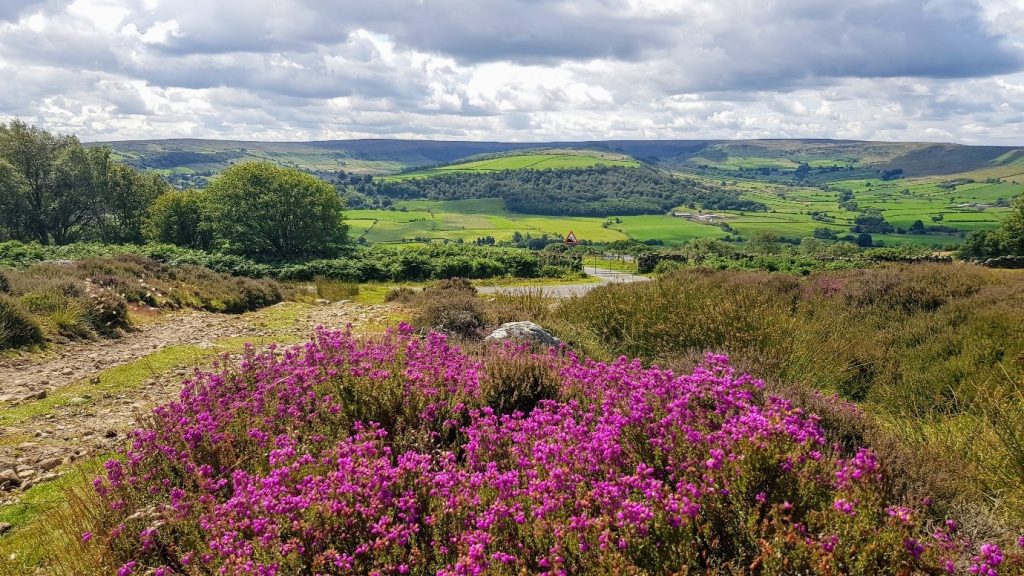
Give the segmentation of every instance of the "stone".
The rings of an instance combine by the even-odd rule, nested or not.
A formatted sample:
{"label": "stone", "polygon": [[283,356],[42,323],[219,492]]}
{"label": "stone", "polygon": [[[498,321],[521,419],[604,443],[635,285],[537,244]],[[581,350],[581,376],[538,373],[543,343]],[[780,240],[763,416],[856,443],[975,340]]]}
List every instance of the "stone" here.
{"label": "stone", "polygon": [[561,345],[561,341],[535,323],[527,321],[522,321],[518,322],[511,322],[503,324],[497,329],[492,332],[485,340],[490,341],[519,340],[524,340],[533,342],[547,346],[557,346]]}
{"label": "stone", "polygon": [[118,434],[115,430],[107,430],[104,435],[105,438],[116,438]]}
{"label": "stone", "polygon": [[9,468],[0,471],[0,489],[7,490],[19,487],[22,483],[21,479],[14,469]]}
{"label": "stone", "polygon": [[88,401],[88,399],[81,397],[75,397],[69,398],[68,405],[75,406],[86,404]]}
{"label": "stone", "polygon": [[14,526],[10,523],[6,522],[0,522],[0,535],[2,535],[10,531],[13,527]]}
{"label": "stone", "polygon": [[330,301],[326,299],[321,298],[317,298],[314,302],[315,304],[320,305],[325,305],[330,304]]}
{"label": "stone", "polygon": [[59,457],[51,457],[43,460],[38,463],[37,466],[44,471],[48,472],[59,466],[63,463],[63,459]]}

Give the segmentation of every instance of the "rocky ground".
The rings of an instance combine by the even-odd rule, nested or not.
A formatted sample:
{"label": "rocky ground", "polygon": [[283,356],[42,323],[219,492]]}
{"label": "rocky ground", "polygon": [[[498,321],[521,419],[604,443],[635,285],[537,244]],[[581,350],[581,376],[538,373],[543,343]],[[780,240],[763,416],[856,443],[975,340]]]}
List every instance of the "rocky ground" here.
{"label": "rocky ground", "polygon": [[[119,339],[70,344],[50,352],[0,360],[0,416],[4,425],[0,427],[0,504],[16,501],[20,493],[34,485],[54,479],[69,469],[72,463],[83,458],[109,452],[123,442],[125,434],[137,420],[154,406],[173,398],[189,368],[181,367],[154,373],[123,393],[115,393],[99,390],[94,394],[87,392],[65,398],[69,390],[79,391],[90,384],[99,384],[101,375],[109,369],[145,359],[169,346],[188,345],[207,350],[224,347],[217,342],[226,339],[296,339],[309,335],[316,326],[341,327],[351,323],[355,331],[375,329],[396,310],[390,306],[340,302],[331,304],[307,305],[287,303],[263,311],[238,316],[195,311],[177,312],[153,319]],[[12,417],[20,409],[29,408],[30,417]]]}

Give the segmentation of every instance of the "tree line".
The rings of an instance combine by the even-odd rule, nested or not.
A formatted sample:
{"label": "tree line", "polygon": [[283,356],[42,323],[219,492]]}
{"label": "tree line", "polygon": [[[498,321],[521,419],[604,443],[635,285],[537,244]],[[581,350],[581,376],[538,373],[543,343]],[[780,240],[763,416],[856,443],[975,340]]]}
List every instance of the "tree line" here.
{"label": "tree line", "polygon": [[0,239],[62,244],[83,240],[99,241],[107,243],[127,243],[143,241],[143,227],[149,205],[171,187],[157,175],[139,172],[114,160],[110,149],[104,147],[86,148],[74,136],[53,134],[20,121],[0,125]]}
{"label": "tree line", "polygon": [[11,240],[61,245],[84,241],[111,244],[139,244],[147,241],[261,257],[289,258],[331,255],[347,242],[342,200],[332,185],[309,174],[263,162],[236,164],[224,172],[204,190],[174,190],[159,174],[138,171],[115,160],[109,147],[84,147],[75,136],[56,134],[16,120],[0,125],[0,241]]}
{"label": "tree line", "polygon": [[374,179],[356,187],[363,194],[400,199],[422,198],[441,200],[501,197],[510,210],[523,213],[572,216],[592,216],[661,214],[681,205],[701,206],[706,209],[718,210],[766,211],[768,207],[758,202],[741,198],[738,193],[686,178],[678,178],[652,168],[598,166],[574,169],[517,170],[442,174],[429,177],[398,180]]}

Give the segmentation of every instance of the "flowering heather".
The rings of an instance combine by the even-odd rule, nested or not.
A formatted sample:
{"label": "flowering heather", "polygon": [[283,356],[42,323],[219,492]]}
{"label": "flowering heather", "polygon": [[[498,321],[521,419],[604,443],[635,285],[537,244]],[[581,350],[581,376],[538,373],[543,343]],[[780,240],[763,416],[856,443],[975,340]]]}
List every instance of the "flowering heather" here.
{"label": "flowering heather", "polygon": [[[133,434],[131,444],[94,484],[104,507],[80,541],[106,564],[96,570],[120,574],[250,574],[262,576],[297,574],[620,574],[719,573],[809,574],[1020,573],[1020,551],[1007,552],[992,544],[976,546],[959,536],[952,521],[938,528],[925,524],[926,510],[889,500],[881,467],[871,450],[861,450],[844,458],[826,439],[816,417],[762,391],[762,382],[735,373],[724,356],[710,354],[692,374],[678,375],[625,359],[607,364],[505,346],[473,360],[435,333],[422,340],[404,326],[375,341],[360,342],[346,332],[320,331],[304,346],[258,354],[250,349],[239,362],[188,379],[178,401],[155,409],[152,421]],[[503,364],[532,363],[558,379],[555,395],[524,404],[495,398],[494,390],[515,395],[515,386],[495,386]],[[528,414],[505,407],[529,404]]]}

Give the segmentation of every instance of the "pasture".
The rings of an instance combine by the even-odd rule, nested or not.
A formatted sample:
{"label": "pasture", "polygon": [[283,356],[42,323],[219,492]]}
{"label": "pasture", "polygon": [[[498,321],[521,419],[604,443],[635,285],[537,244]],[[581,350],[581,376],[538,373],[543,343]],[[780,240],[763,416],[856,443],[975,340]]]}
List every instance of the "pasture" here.
{"label": "pasture", "polygon": [[435,176],[450,173],[483,172],[491,172],[526,169],[540,170],[551,169],[568,169],[589,168],[597,165],[634,167],[641,166],[640,162],[627,156],[597,151],[577,150],[552,150],[541,153],[511,154],[464,162],[384,177],[388,180],[397,180]]}
{"label": "pasture", "polygon": [[494,237],[496,241],[510,241],[516,231],[536,237],[545,235],[562,237],[572,229],[579,238],[599,242],[609,242],[628,239],[627,233],[602,226],[606,219],[597,217],[560,217],[516,214],[508,211],[501,199],[473,199],[448,201],[408,200],[395,203],[395,210],[352,210],[345,213],[353,238],[363,237],[368,244],[409,242],[426,238],[432,241],[471,241],[487,236]]}

